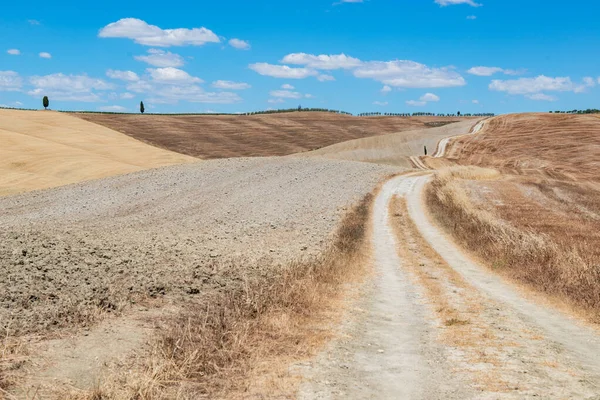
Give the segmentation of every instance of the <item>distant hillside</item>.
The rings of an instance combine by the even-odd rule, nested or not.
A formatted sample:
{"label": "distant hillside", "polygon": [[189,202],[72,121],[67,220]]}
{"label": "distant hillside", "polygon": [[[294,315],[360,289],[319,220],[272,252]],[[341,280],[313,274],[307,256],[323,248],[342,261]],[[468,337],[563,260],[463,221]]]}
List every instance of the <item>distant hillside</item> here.
{"label": "distant hillside", "polygon": [[196,161],[194,158],[150,146],[120,133],[99,125],[93,124],[63,113],[43,111],[0,110],[0,196],[33,190],[59,186],[98,178],[134,172],[150,168]]}
{"label": "distant hillside", "polygon": [[460,119],[453,117],[359,117],[323,112],[294,112],[265,115],[147,115],[125,114],[72,114],[88,121],[105,126],[152,145],[184,154],[205,159],[252,156],[280,156],[313,150],[349,140],[435,126]]}
{"label": "distant hillside", "polygon": [[600,182],[600,114],[566,114],[529,113],[498,116],[490,119],[483,130],[475,136],[466,136],[453,141],[447,157],[464,165],[475,165],[498,168],[506,172],[544,174],[551,177],[573,179],[587,179]]}

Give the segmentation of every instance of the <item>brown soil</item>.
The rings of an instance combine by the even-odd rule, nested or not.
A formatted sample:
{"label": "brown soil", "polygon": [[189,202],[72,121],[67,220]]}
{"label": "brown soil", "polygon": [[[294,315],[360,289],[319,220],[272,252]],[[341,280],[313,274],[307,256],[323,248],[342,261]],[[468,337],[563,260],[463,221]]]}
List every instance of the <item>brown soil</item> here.
{"label": "brown soil", "polygon": [[430,127],[459,120],[451,117],[355,117],[346,115],[320,112],[295,112],[279,114],[244,116],[200,115],[172,115],[73,114],[90,122],[105,126],[152,145],[184,154],[205,159],[252,156],[272,156],[285,155],[313,150],[348,140]]}

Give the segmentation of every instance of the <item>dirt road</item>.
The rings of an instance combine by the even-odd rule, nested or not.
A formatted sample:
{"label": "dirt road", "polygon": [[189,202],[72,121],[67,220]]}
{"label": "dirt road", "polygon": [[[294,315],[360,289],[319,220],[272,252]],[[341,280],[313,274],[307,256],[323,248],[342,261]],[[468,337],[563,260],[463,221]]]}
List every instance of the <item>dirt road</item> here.
{"label": "dirt road", "polygon": [[307,381],[300,390],[300,399],[370,399],[374,398],[439,399],[467,398],[506,399],[539,398],[549,399],[578,398],[596,398],[600,390],[600,337],[598,333],[551,309],[537,305],[489,271],[470,260],[432,224],[422,204],[422,192],[428,175],[397,176],[384,186],[376,201],[372,228],[375,277],[367,286],[363,297],[351,308],[338,340],[332,343],[306,370]]}

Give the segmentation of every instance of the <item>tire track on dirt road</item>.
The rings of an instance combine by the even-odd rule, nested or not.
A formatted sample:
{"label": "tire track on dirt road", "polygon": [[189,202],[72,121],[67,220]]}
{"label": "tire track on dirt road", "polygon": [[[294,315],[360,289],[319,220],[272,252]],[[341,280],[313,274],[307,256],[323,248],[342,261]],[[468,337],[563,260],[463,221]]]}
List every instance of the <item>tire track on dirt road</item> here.
{"label": "tire track on dirt road", "polygon": [[513,309],[523,323],[534,325],[542,330],[544,334],[574,360],[579,362],[586,369],[600,377],[600,337],[597,332],[554,310],[536,304],[526,299],[513,288],[499,277],[490,273],[467,257],[430,221],[423,203],[423,191],[429,177],[425,176],[418,178],[413,190],[407,196],[408,209],[411,217],[417,226],[421,234],[449,265],[463,276],[470,284],[489,297]]}
{"label": "tire track on dirt road", "polygon": [[433,314],[425,306],[422,291],[411,283],[411,279],[401,266],[402,262],[397,253],[397,244],[389,219],[389,205],[393,196],[409,193],[419,177],[398,176],[385,183],[375,201],[372,224],[372,238],[376,276],[366,289],[367,293],[352,312],[358,315],[346,323],[342,330],[345,338],[333,343],[310,367],[306,374],[308,381],[301,386],[299,399],[437,399],[462,399],[466,394],[461,385],[451,385],[448,372],[451,368],[445,360],[444,353],[435,339],[435,327],[433,323]]}
{"label": "tire track on dirt road", "polygon": [[[299,395],[299,399],[511,399],[534,398],[554,399],[575,398],[595,399],[600,390],[600,339],[597,334],[553,310],[549,310],[528,301],[500,279],[468,259],[427,218],[422,202],[422,190],[429,176],[407,175],[393,178],[384,185],[375,202],[373,213],[372,230],[375,276],[341,328],[342,338],[333,342],[308,368]],[[404,197],[406,201],[405,218],[415,223],[414,233],[409,233],[405,225],[394,233],[393,226],[401,211],[395,210],[391,215],[388,206],[395,196]]]}

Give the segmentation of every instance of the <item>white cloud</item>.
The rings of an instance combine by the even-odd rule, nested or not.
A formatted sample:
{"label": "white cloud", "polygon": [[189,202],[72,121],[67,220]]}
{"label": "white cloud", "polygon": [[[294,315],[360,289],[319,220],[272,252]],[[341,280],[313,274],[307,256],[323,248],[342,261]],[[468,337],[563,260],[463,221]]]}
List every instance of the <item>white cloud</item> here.
{"label": "white cloud", "polygon": [[412,100],[406,101],[406,105],[418,107],[424,106],[429,102],[438,102],[440,99],[440,97],[432,93],[426,93],[417,100]]}
{"label": "white cloud", "polygon": [[121,80],[134,82],[135,81],[139,81],[139,77],[135,72],[129,71],[124,71],[108,69],[106,73],[106,76],[112,79],[116,79]]}
{"label": "white cloud", "polygon": [[420,101],[431,102],[438,102],[440,99],[440,97],[432,93],[426,93],[426,94],[420,97]]}
{"label": "white cloud", "polygon": [[295,87],[289,84],[283,84],[281,87],[282,89],[287,90],[293,90],[294,88]]}
{"label": "white cloud", "polygon": [[251,46],[248,42],[240,39],[234,38],[233,38],[228,41],[229,45],[237,49],[244,50],[249,50]]}
{"label": "white cloud", "polygon": [[43,76],[33,76],[28,80],[35,87],[27,93],[33,96],[46,95],[56,100],[69,101],[95,102],[102,100],[93,90],[101,91],[112,89],[113,85],[97,78],[91,78],[86,75],[65,75],[60,73]]}
{"label": "white cloud", "polygon": [[125,92],[121,94],[118,96],[122,99],[132,99],[136,96],[134,94],[127,92]]}
{"label": "white cloud", "polygon": [[477,19],[477,16],[473,15],[470,15],[466,17],[468,20],[473,20]]}
{"label": "white cloud", "polygon": [[116,105],[111,105],[113,106],[104,106],[96,108],[100,111],[111,112],[123,112],[127,110],[125,107],[120,106]]}
{"label": "white cloud", "polygon": [[149,76],[127,85],[127,91],[144,94],[149,103],[160,104],[175,104],[181,101],[186,101],[194,103],[230,104],[240,102],[242,99],[237,93],[223,91],[221,92],[207,92],[197,84],[204,82],[199,78],[190,75],[186,72],[175,68],[167,67],[168,68],[147,69]]}
{"label": "white cloud", "polygon": [[558,77],[554,78],[541,75],[535,78],[521,78],[514,80],[494,80],[489,84],[489,89],[495,91],[499,91],[517,95],[518,94],[536,94],[547,91],[552,91],[565,92],[570,91],[578,93],[585,90],[585,86],[576,84],[571,81],[570,77]]}
{"label": "white cloud", "polygon": [[20,91],[22,84],[22,79],[18,73],[14,71],[0,71],[0,91]]}
{"label": "white cloud", "polygon": [[40,52],[39,55],[40,58],[51,59],[52,57],[50,53],[46,52]]}
{"label": "white cloud", "polygon": [[274,77],[278,78],[297,79],[303,79],[312,76],[318,75],[318,72],[312,69],[304,68],[294,68],[284,65],[274,65],[266,63],[256,63],[249,65],[249,68],[253,70],[261,75]]}
{"label": "white cloud", "polygon": [[589,87],[593,87],[596,85],[596,81],[591,77],[585,77],[584,76],[583,81],[584,86]]}
{"label": "white cloud", "polygon": [[362,63],[359,59],[348,56],[344,54],[332,55],[315,55],[303,53],[292,53],[283,57],[280,63],[299,65],[303,65],[310,68],[324,70],[347,69],[354,68],[360,65]]}
{"label": "white cloud", "polygon": [[437,68],[432,68],[422,64],[413,61],[403,60],[398,60],[389,62],[373,61],[364,63],[354,71],[354,76],[361,78],[370,78],[393,87],[416,88],[427,88],[464,86],[466,83],[463,77],[449,67]]}
{"label": "white cloud", "polygon": [[386,94],[392,91],[392,88],[390,86],[386,85],[384,85],[380,91],[382,92],[380,93]]}
{"label": "white cloud", "polygon": [[436,3],[442,6],[456,5],[463,4],[467,4],[474,7],[478,7],[482,5],[482,4],[477,3],[472,0],[435,0],[435,4]]}
{"label": "white cloud", "polygon": [[497,73],[503,73],[506,75],[518,75],[522,74],[527,71],[523,69],[516,70],[505,69],[498,67],[492,67],[479,66],[473,67],[466,72],[473,75],[482,76],[491,76]]}
{"label": "white cloud", "polygon": [[383,106],[387,106],[388,104],[388,102],[386,102],[374,101],[373,103],[374,105]]}
{"label": "white cloud", "polygon": [[184,59],[178,54],[173,53],[158,49],[148,49],[148,55],[141,55],[133,57],[135,60],[145,62],[153,66],[158,67],[179,67],[184,65]]}
{"label": "white cloud", "polygon": [[479,100],[472,100],[472,103],[475,104],[480,104]]}
{"label": "white cloud", "polygon": [[503,72],[503,68],[497,67],[491,67],[480,66],[476,67],[472,67],[466,72],[473,75],[482,76],[490,76],[496,73]]}
{"label": "white cloud", "polygon": [[276,104],[283,103],[286,101],[281,98],[272,98],[267,100],[267,102],[271,104]]}
{"label": "white cloud", "polygon": [[288,90],[274,90],[270,92],[270,96],[279,98],[283,98],[298,99],[303,97],[302,93],[297,92],[293,92]]}
{"label": "white cloud", "polygon": [[230,104],[239,102],[242,100],[236,93],[228,92],[207,92],[197,85],[186,85],[182,86],[166,85],[168,86],[153,87],[150,93],[153,97],[149,97],[148,101],[155,103],[167,103],[174,104],[181,100],[197,103]]}
{"label": "white cloud", "polygon": [[201,83],[204,81],[197,77],[193,77],[183,70],[171,67],[167,67],[165,68],[158,68],[154,69],[150,68],[147,69],[154,82],[159,83],[190,84],[191,83]]}
{"label": "white cloud", "polygon": [[330,81],[335,81],[335,78],[331,75],[325,74],[321,74],[317,76],[317,80],[321,82]]}
{"label": "white cloud", "polygon": [[33,19],[29,19],[28,22],[32,25],[40,25],[41,23],[37,20]]}
{"label": "white cloud", "polygon": [[315,97],[311,94],[305,94],[304,97],[307,98],[312,98]]}
{"label": "white cloud", "polygon": [[241,82],[237,82],[221,80],[218,80],[212,83],[212,87],[219,88],[219,89],[238,90],[242,90],[252,88],[250,87],[252,86],[247,83]]}
{"label": "white cloud", "polygon": [[142,20],[134,18],[125,18],[109,24],[100,30],[98,36],[102,38],[126,38],[134,40],[136,43],[149,46],[163,47],[193,45],[194,46],[200,46],[209,43],[220,43],[219,37],[213,32],[206,28],[192,28],[162,29],[157,26],[151,25]]}
{"label": "white cloud", "polygon": [[9,49],[8,51],[7,49],[7,54],[12,55],[19,55],[21,54],[20,50],[16,49]]}
{"label": "white cloud", "polygon": [[529,94],[524,96],[532,100],[541,101],[556,101],[559,99],[555,96],[549,95],[542,93],[538,93],[534,94]]}

